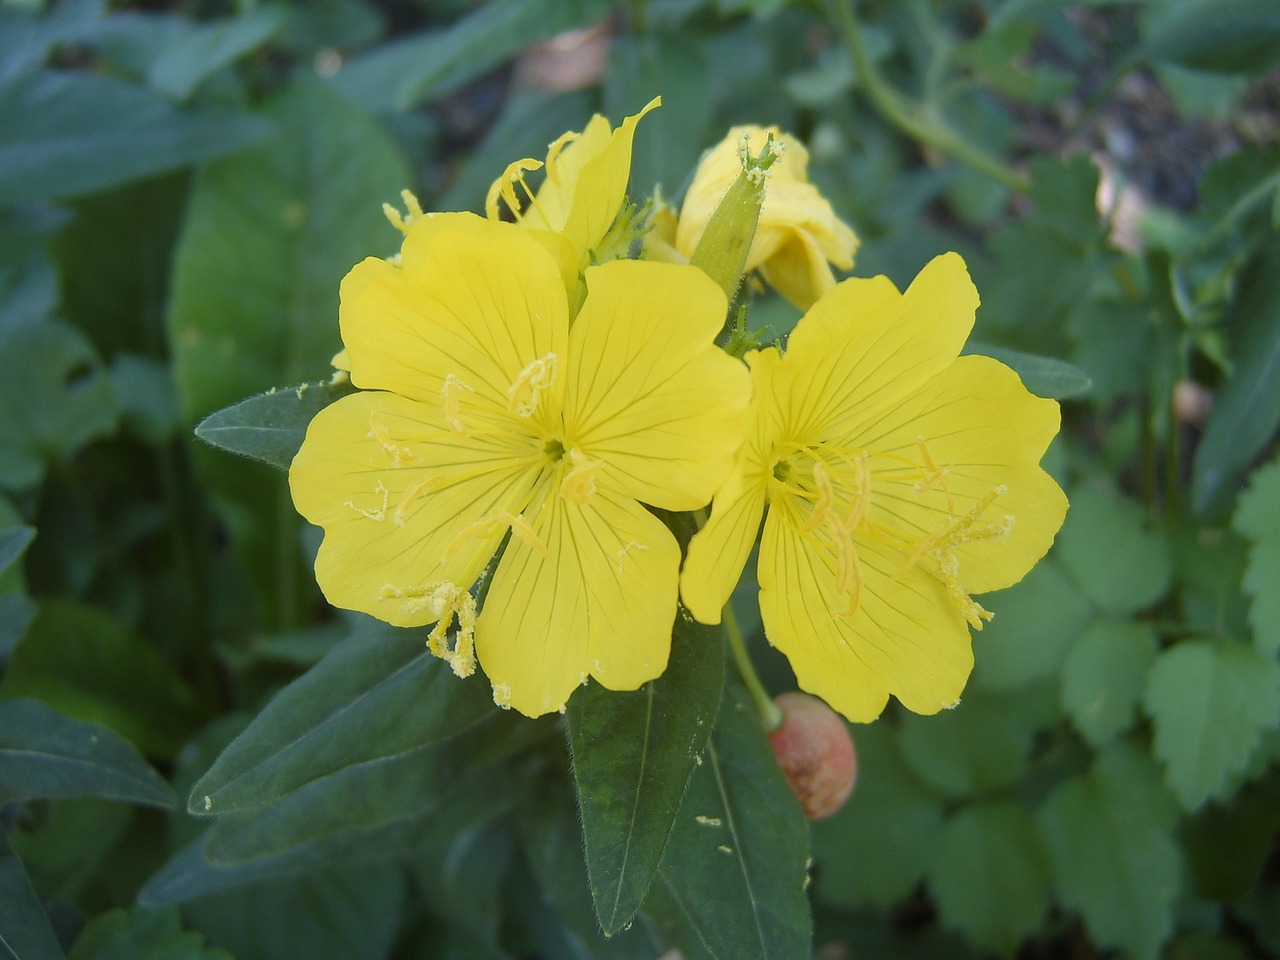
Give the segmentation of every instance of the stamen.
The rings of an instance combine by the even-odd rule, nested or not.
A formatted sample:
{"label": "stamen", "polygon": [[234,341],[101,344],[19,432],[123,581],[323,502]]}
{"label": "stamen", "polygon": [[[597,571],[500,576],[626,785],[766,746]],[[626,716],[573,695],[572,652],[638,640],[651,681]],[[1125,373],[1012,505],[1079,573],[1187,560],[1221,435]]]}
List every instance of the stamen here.
{"label": "stamen", "polygon": [[553,183],[559,183],[558,173],[556,162],[562,150],[571,143],[579,139],[580,133],[570,131],[563,134],[549,145],[546,162],[547,179]]}
{"label": "stamen", "polygon": [[835,503],[835,492],[825,466],[822,461],[814,462],[812,474],[817,494],[817,499],[813,506],[810,519],[801,530],[808,531],[813,530],[827,523]]}
{"label": "stamen", "polygon": [[[476,621],[476,601],[468,591],[451,581],[437,581],[416,587],[396,587],[388,583],[380,590],[380,598],[386,600],[400,600],[402,612],[413,617],[424,612],[438,622],[427,638],[428,649],[437,657],[449,663],[454,673],[460,677],[470,676],[475,670],[474,633]],[[449,644],[448,629],[456,616],[458,626],[452,648]]]}
{"label": "stamen", "polygon": [[453,433],[464,436],[469,432],[460,417],[460,391],[475,392],[472,387],[451,373],[447,375],[441,389],[444,418]]}
{"label": "stamen", "polygon": [[495,507],[482,517],[461,529],[445,549],[441,560],[448,560],[473,539],[491,534],[495,527],[504,526],[510,527],[513,533],[543,556],[548,554],[547,548],[538,537],[531,524],[524,518],[523,514],[513,514],[501,507]]}
{"label": "stamen", "polygon": [[596,492],[595,475],[604,462],[600,460],[592,460],[585,456],[577,447],[569,449],[568,457],[572,466],[562,480],[560,491],[562,497],[578,505],[585,505]]}
{"label": "stamen", "polygon": [[388,502],[389,492],[380,479],[374,490],[375,494],[381,493],[381,506],[371,509],[365,509],[356,506],[353,500],[346,501],[344,505],[366,518],[378,522],[385,521]]}
{"label": "stamen", "polygon": [[378,442],[392,463],[392,467],[399,467],[406,463],[412,463],[417,462],[419,458],[409,447],[398,444],[392,440],[387,429],[379,420],[376,412],[370,414],[369,429],[367,437]]}
{"label": "stamen", "polygon": [[618,563],[616,568],[618,573],[623,573],[625,568],[624,565],[626,559],[633,550],[638,551],[647,551],[649,546],[630,539],[616,554]]}
{"label": "stamen", "polygon": [[526,419],[532,416],[536,410],[540,394],[554,385],[557,376],[558,358],[554,352],[549,352],[541,358],[534,360],[521,371],[516,380],[508,389],[509,402],[507,410],[517,416]]}
{"label": "stamen", "polygon": [[393,514],[393,522],[398,526],[403,526],[411,509],[416,506],[418,500],[425,495],[440,489],[447,485],[447,481],[440,477],[436,476],[427,478],[407,488]]}
{"label": "stamen", "polygon": [[937,487],[941,487],[947,495],[948,511],[954,513],[954,505],[948,481],[950,466],[939,466],[932,456],[923,436],[917,436],[917,447],[921,455],[924,471],[924,478],[913,487],[915,494],[921,494],[929,491]]}
{"label": "stamen", "polygon": [[486,217],[491,220],[498,220],[500,216],[498,205],[499,196],[505,202],[510,212],[518,218],[521,212],[520,203],[515,191],[515,184],[519,183],[531,200],[533,196],[524,179],[524,173],[539,169],[543,166],[542,162],[527,158],[510,163],[502,175],[493,182],[487,194],[485,204]]}
{"label": "stamen", "polygon": [[393,227],[403,234],[407,234],[409,227],[414,220],[425,215],[418,198],[409,189],[401,190],[401,198],[406,207],[407,215],[402,216],[400,212],[389,203],[382,203],[382,211]]}

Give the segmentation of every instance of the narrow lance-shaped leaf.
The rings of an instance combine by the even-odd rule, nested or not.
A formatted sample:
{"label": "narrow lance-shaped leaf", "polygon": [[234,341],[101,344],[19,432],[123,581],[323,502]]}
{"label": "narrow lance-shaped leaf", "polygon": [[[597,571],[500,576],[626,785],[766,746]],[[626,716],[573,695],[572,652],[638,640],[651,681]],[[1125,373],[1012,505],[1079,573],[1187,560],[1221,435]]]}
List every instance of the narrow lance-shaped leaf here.
{"label": "narrow lance-shaped leaf", "polygon": [[304,439],[307,427],[314,415],[342,395],[351,392],[349,381],[335,379],[317,383],[305,383],[296,387],[273,390],[247,399],[209,415],[196,426],[195,433],[202,440],[221,449],[265,462],[286,471]]}
{"label": "narrow lance-shaped leaf", "polygon": [[675,622],[670,663],[662,676],[632,693],[608,691],[593,683],[574,694],[567,711],[567,722],[591,889],[601,928],[608,937],[624,927],[639,909],[667,843],[689,777],[706,742],[719,704],[723,682],[724,651],[721,628],[697,624],[682,609]]}
{"label": "narrow lance-shaped leaf", "polygon": [[1056,399],[1064,399],[1085,394],[1093,387],[1090,377],[1079,367],[1057,358],[1027,353],[993,345],[971,341],[965,345],[964,353],[989,356],[1012,368],[1019,376],[1028,390],[1037,396]]}
{"label": "narrow lance-shaped leaf", "polygon": [[21,861],[11,849],[6,834],[0,830],[0,903],[5,907],[0,912],[0,955],[7,960],[63,960],[63,953],[39,898],[32,887]]}
{"label": "narrow lance-shaped leaf", "polygon": [[112,731],[97,724],[73,720],[36,700],[16,699],[0,703],[0,802],[59,797],[97,797],[162,807],[172,806],[173,794],[167,783],[151,768],[131,744]]}
{"label": "narrow lance-shaped leaf", "polygon": [[689,926],[696,931],[703,947],[718,960],[785,960],[809,955],[812,926],[806,893],[808,845],[807,827],[800,808],[783,777],[753,706],[736,676],[728,682],[712,736],[691,781],[660,868],[663,883]]}

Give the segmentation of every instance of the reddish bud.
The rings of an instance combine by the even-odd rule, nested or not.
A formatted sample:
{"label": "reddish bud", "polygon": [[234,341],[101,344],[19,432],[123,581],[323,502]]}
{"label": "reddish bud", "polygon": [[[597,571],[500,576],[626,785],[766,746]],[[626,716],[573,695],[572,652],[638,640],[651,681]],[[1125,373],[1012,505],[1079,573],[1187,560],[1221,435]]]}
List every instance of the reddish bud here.
{"label": "reddish bud", "polygon": [[774,702],[783,713],[783,723],[769,736],[777,761],[809,820],[827,818],[840,810],[852,791],[856,776],[856,759],[852,738],[844,721],[822,701],[810,695],[794,691],[779,695]]}

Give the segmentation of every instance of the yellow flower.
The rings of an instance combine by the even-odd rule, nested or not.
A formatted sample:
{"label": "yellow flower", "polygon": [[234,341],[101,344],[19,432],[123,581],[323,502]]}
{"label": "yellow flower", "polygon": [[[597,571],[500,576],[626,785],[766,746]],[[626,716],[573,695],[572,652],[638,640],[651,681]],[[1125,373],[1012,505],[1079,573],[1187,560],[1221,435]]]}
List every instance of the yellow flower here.
{"label": "yellow flower", "polygon": [[726,138],[705,155],[698,166],[681,209],[675,246],[686,257],[691,257],[719,201],[742,171],[741,154],[758,155],[770,132],[786,146],[786,156],[772,168],[752,247],[747,257],[746,270],[758,269],[766,281],[800,309],[807,309],[835,283],[829,262],[844,271],[851,268],[858,241],[851,228],[836,216],[829,203],[808,180],[808,153],[799,141],[773,127],[741,126],[732,128]]}
{"label": "yellow flower", "polygon": [[[526,172],[542,169],[544,163],[530,158],[516,161],[491,185],[485,204],[487,218],[498,220],[500,197],[522,227],[534,231],[559,262],[568,289],[575,289],[579,272],[588,265],[613,224],[627,195],[634,131],[640,119],[651,110],[661,105],[661,98],[654,98],[638,114],[627,117],[615,131],[601,114],[594,115],[582,132],[567,132],[549,146],[545,163],[546,179],[534,196],[523,179]],[[528,203],[523,209],[515,188],[517,184],[524,190]]]}
{"label": "yellow flower", "polygon": [[[533,716],[562,708],[572,690],[591,676],[610,689],[633,689],[665,670],[676,606],[680,549],[669,530],[641,504],[682,512],[704,505],[729,473],[743,437],[750,386],[746,368],[713,345],[727,309],[723,293],[693,266],[615,261],[586,271],[586,299],[572,326],[556,263],[526,231],[465,213],[417,216],[408,226],[399,263],[370,258],[356,266],[342,283],[340,318],[353,383],[362,391],[340,399],[315,417],[289,474],[297,509],[326,532],[316,563],[317,580],[331,602],[405,627],[436,623],[428,644],[465,676],[479,659],[499,703]],[[482,611],[468,591],[505,541]]]}
{"label": "yellow flower", "polygon": [[949,253],[930,262],[904,294],[885,277],[846,280],[833,288],[799,321],[784,355],[772,348],[748,354],[755,394],[746,447],[732,477],[716,495],[710,520],[690,544],[681,584],[684,603],[703,622],[718,622],[769,506],[759,551],[759,600],[767,637],[789,658],[799,684],[857,723],[878,717],[891,693],[912,711],[929,714],[956,704],[973,664],[969,632],[991,616],[970,596],[1016,584],[1047,550],[1065,515],[1066,499],[1057,485],[1037,464],[1060,424],[1057,403],[1030,395],[1012,370],[987,357],[957,356],[972,326],[978,298],[961,257]]}

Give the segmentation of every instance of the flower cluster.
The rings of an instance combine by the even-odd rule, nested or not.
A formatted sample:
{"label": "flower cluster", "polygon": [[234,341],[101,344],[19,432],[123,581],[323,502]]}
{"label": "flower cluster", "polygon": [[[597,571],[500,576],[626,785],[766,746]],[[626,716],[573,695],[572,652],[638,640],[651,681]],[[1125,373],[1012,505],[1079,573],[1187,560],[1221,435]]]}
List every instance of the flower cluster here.
{"label": "flower cluster", "polygon": [[[978,299],[959,256],[938,257],[903,294],[884,278],[835,281],[829,264],[849,268],[857,239],[807,180],[804,148],[776,130],[737,128],[700,164],[662,257],[629,258],[641,233],[626,194],[635,125],[658,100],[614,129],[602,116],[551,144],[545,161],[518,160],[493,184],[484,216],[425,212],[407,195],[408,215],[389,214],[405,237],[396,258],[364,260],[341,283],[342,364],[359,390],[324,409],[312,422],[289,475],[296,505],[324,534],[315,573],[330,602],[406,627],[433,626],[427,644],[462,676],[482,666],[498,703],[532,716],[563,709],[573,690],[591,677],[610,690],[633,690],[665,670],[679,600],[702,622],[716,623],[760,534],[760,603],[768,639],[790,658],[800,684],[853,720],[872,720],[893,694],[914,711],[933,712],[956,701],[972,665],[968,631],[990,616],[971,595],[1016,583],[1048,548],[1066,510],[1063,494],[1037,463],[1058,425],[1057,404],[1031,396],[1011,370],[985,357],[959,357]],[[752,210],[745,266],[807,311],[784,349],[756,344],[741,360],[717,345],[731,310],[724,288],[689,260],[719,209],[719,200],[743,171],[769,175],[762,203]],[[711,503],[710,518],[686,549],[654,511],[700,512]],[[788,144],[763,171],[748,160],[767,138]],[[531,190],[526,175],[544,166],[544,183]]]}

